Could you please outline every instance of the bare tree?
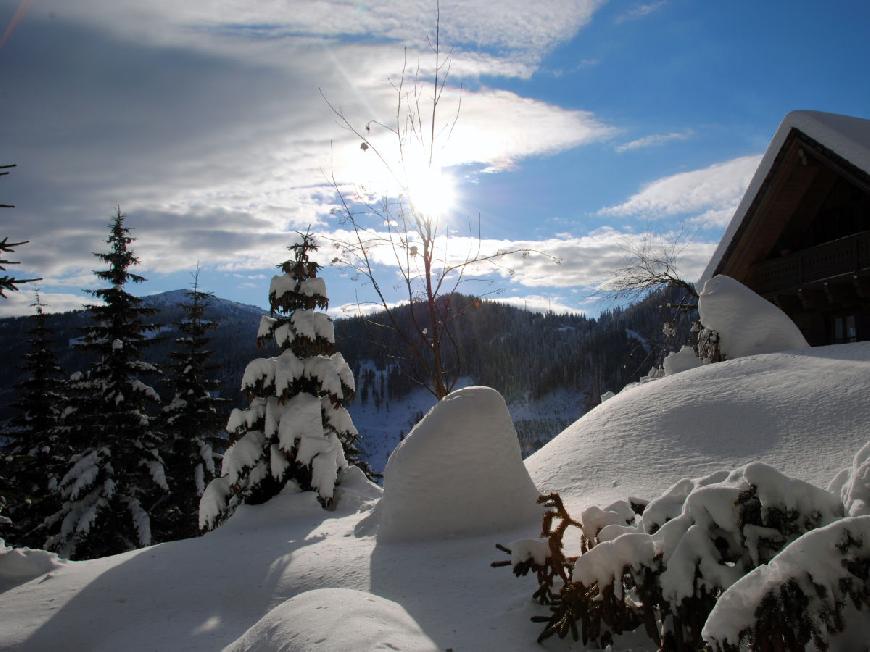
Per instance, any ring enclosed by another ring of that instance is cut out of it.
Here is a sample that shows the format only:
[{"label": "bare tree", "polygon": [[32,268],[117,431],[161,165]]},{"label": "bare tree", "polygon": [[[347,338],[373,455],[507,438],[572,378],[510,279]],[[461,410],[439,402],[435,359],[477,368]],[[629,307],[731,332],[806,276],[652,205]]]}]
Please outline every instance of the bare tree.
[{"label": "bare tree", "polygon": [[[18,291],[18,285],[41,280],[41,278],[21,279],[11,276],[5,275],[0,275],[0,298],[6,298],[5,292]],[[0,272],[6,271],[5,265],[15,265],[19,262],[4,259],[2,256],[13,252],[16,247],[26,244],[30,241],[13,242],[9,242],[7,237],[3,237],[0,241]],[[5,176],[9,174],[8,170],[15,167],[15,164],[0,165],[0,176]],[[0,204],[0,208],[14,208],[14,205],[8,204]]]},{"label": "bare tree", "polygon": [[678,325],[681,321],[688,322],[689,330],[688,340],[694,350],[698,353],[698,336],[702,328],[696,314],[698,306],[698,293],[694,284],[686,280],[680,272],[679,261],[684,245],[681,238],[670,240],[655,239],[649,235],[638,242],[627,246],[627,261],[606,284],[606,288],[616,300],[639,300],[657,291],[676,290],[661,307],[664,312],[663,329],[665,336],[670,339],[677,335]]},{"label": "bare tree", "polygon": [[[415,186],[425,185],[429,194],[438,192],[436,185],[442,174],[442,156],[460,116],[461,97],[446,119],[441,119],[442,102],[450,75],[451,57],[441,52],[440,7],[436,2],[434,37],[429,40],[434,62],[428,73],[418,63],[413,70],[409,69],[407,48],[400,76],[392,81],[396,98],[395,112],[390,122],[372,120],[359,129],[320,91],[340,125],[359,140],[361,150],[374,157],[397,187],[396,192],[373,202],[359,199],[368,193],[362,188],[359,193],[341,185],[333,170],[327,174],[338,199],[337,214],[351,236],[340,240],[331,239],[336,251],[334,262],[345,264],[370,285],[390,325],[404,342],[419,368],[424,370],[424,378],[413,378],[440,399],[449,393],[457,381],[458,351],[453,340],[453,323],[458,316],[450,297],[466,281],[493,271],[510,273],[508,257],[524,257],[537,252],[523,247],[484,251],[478,216],[476,231],[465,243],[472,243],[461,252],[455,237],[436,212],[415,197]],[[389,302],[376,270],[378,255],[385,255],[399,271],[402,302],[409,305],[410,327],[400,325],[395,309]],[[380,139],[386,134],[386,146]]]}]

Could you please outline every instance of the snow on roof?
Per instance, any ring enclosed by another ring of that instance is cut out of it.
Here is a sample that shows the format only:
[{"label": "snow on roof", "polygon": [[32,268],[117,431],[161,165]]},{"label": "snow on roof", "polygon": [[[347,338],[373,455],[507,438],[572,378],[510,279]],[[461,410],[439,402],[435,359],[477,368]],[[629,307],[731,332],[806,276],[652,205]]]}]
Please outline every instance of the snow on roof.
[{"label": "snow on roof", "polygon": [[699,281],[699,288],[714,275],[716,269],[738,231],[763,184],[767,178],[775,161],[787,138],[793,129],[801,132],[835,153],[843,159],[864,172],[870,175],[870,120],[850,116],[814,111],[793,111],[786,115],[776,132],[718,246]]}]

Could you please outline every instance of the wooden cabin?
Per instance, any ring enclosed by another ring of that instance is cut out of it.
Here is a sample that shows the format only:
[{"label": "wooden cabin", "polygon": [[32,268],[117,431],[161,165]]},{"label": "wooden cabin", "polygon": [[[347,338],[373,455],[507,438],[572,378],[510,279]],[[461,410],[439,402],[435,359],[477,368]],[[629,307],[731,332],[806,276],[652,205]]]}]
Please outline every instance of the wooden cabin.
[{"label": "wooden cabin", "polygon": [[812,346],[870,339],[870,120],[819,112],[799,111],[788,114],[776,133],[701,281],[721,273],[735,278],[780,307],[796,323]]}]

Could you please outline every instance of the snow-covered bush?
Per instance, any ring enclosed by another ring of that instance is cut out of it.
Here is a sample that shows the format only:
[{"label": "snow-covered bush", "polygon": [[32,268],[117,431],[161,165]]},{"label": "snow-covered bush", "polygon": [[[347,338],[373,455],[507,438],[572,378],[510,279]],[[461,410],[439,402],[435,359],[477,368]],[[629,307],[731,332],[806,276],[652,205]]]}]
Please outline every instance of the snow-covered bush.
[{"label": "snow-covered bush", "polygon": [[841,497],[846,515],[855,516],[870,515],[870,440],[856,453],[851,467],[843,469],[831,482],[828,489]]},{"label": "snow-covered bush", "polygon": [[718,346],[722,355],[729,359],[758,354],[805,348],[809,346],[799,329],[783,311],[733,278],[717,275],[707,281],[699,296],[698,307],[701,322],[705,328],[718,334]]},{"label": "snow-covered bush", "polygon": [[810,644],[816,649],[865,649],[870,636],[870,515],[841,519],[825,527],[806,533],[783,550],[767,564],[759,567],[732,585],[720,598],[703,628],[703,638],[714,650],[737,651],[744,644],[759,650],[803,650]]},{"label": "snow-covered bush", "polygon": [[309,254],[318,249],[312,237],[305,233],[299,242],[291,247],[295,257],[280,265],[284,274],[272,279],[269,292],[272,317],[263,317],[257,334],[258,342],[274,337],[281,352],[277,357],[255,359],[248,364],[242,377],[242,388],[251,399],[248,409],[233,409],[226,427],[233,442],[224,454],[220,476],[209,483],[200,498],[199,523],[201,529],[212,529],[225,519],[243,502],[260,503],[275,495],[292,479],[304,490],[315,490],[321,503],[328,508],[334,504],[334,489],[342,470],[355,460],[357,432],[344,405],[352,399],[355,388],[353,374],[341,354],[334,352],[334,331],[329,317],[313,310],[328,306],[325,283],[317,274],[320,264],[309,260]]},{"label": "snow-covered bush", "polygon": [[[695,650],[702,644],[701,631],[719,596],[746,574],[774,558],[784,547],[807,532],[829,524],[842,517],[844,509],[835,495],[804,482],[786,477],[768,465],[753,463],[732,471],[676,483],[665,494],[644,507],[640,501],[616,503],[605,509],[587,508],[577,523],[568,515],[555,495],[548,496],[543,533],[548,542],[547,555],[523,541],[509,547],[515,572],[521,575],[533,570],[538,574],[539,587],[534,596],[543,603],[551,603],[551,615],[534,619],[546,624],[539,641],[557,633],[561,638],[568,634],[606,646],[615,636],[642,626],[656,644],[668,650]],[[562,555],[563,537],[569,525],[581,528],[581,555],[575,558]],[[635,507],[644,513],[639,518],[631,519]],[[561,587],[556,587],[555,576],[563,579]],[[522,554],[513,553],[518,544]]]}]

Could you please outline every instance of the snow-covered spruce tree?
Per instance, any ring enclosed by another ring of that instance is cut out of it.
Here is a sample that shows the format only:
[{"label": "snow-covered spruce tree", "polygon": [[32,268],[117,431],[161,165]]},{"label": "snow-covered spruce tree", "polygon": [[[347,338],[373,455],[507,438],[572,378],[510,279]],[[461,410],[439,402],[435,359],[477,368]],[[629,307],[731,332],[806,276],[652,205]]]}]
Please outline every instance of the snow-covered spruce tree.
[{"label": "snow-covered spruce tree", "polygon": [[51,346],[51,334],[38,293],[33,304],[35,308],[34,324],[29,333],[29,349],[23,356],[23,378],[16,386],[16,398],[12,406],[18,412],[12,420],[12,428],[3,434],[9,441],[0,455],[1,472],[10,487],[9,514],[14,524],[14,535],[8,535],[7,540],[16,544],[39,548],[45,538],[36,529],[44,518],[55,511],[59,505],[54,491],[65,470],[64,466],[69,456],[69,450],[57,429],[58,416],[65,402],[63,374]]},{"label": "snow-covered spruce tree", "polygon": [[102,304],[89,306],[93,324],[85,330],[80,347],[92,353],[95,359],[88,369],[73,375],[70,387],[73,394],[69,406],[64,411],[62,428],[73,451],[69,469],[59,482],[58,490],[63,506],[45,523],[51,532],[45,546],[68,557],[80,559],[104,556],[151,544],[151,508],[168,491],[163,464],[158,451],[162,440],[147,411],[148,405],[160,402],[157,393],[140,379],[143,373],[156,372],[155,366],[142,360],[141,351],[149,342],[145,334],[154,327],[142,321],[154,311],[142,306],[142,301],[124,290],[128,282],[142,282],[143,278],[128,270],[139,262],[130,246],[133,240],[119,208],[110,226],[109,252],[94,254],[109,266],[94,273],[110,286],[90,291]]},{"label": "snow-covered spruce tree", "polygon": [[334,503],[334,488],[339,474],[357,455],[354,445],[357,433],[344,404],[352,399],[355,388],[353,374],[341,354],[335,352],[333,323],[325,313],[314,311],[329,306],[324,280],[316,276],[321,265],[309,259],[310,252],[318,250],[313,237],[306,232],[291,248],[295,256],[280,265],[283,275],[273,277],[268,294],[272,317],[263,316],[258,333],[258,344],[273,338],[281,351],[277,357],[256,359],[247,365],[241,384],[252,400],[247,410],[233,410],[226,428],[234,441],[224,455],[220,477],[209,484],[201,500],[199,521],[201,529],[212,529],[223,521],[242,503],[261,503],[278,493],[288,482],[295,482],[303,490],[315,490],[324,508],[331,508]]},{"label": "snow-covered spruce tree", "polygon": [[193,289],[187,293],[188,302],[182,305],[184,317],[177,326],[180,336],[175,339],[175,349],[170,354],[172,361],[169,366],[172,400],[163,410],[163,429],[165,436],[162,452],[171,491],[156,517],[153,527],[155,540],[162,541],[196,536],[199,532],[198,525],[199,500],[207,483],[216,477],[220,461],[216,451],[220,450],[224,441],[219,435],[223,425],[218,406],[225,401],[215,395],[220,383],[209,375],[215,367],[208,362],[212,352],[208,347],[210,331],[217,327],[217,323],[204,317],[212,294],[199,290],[198,269],[194,276]]}]

